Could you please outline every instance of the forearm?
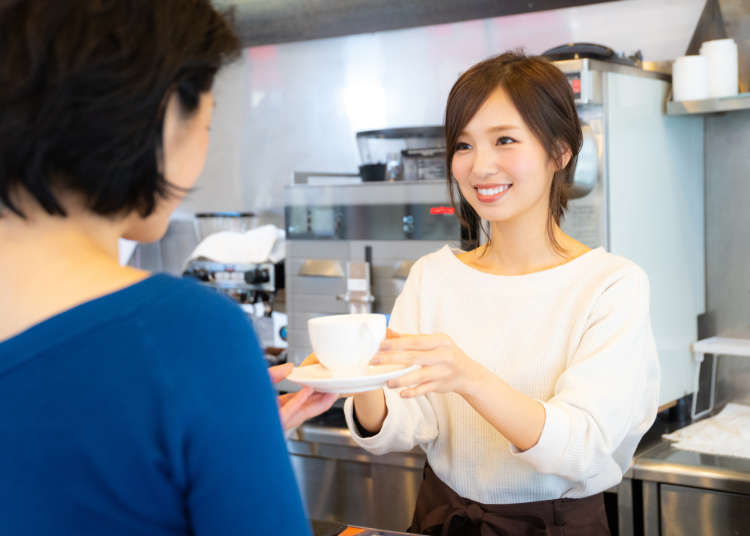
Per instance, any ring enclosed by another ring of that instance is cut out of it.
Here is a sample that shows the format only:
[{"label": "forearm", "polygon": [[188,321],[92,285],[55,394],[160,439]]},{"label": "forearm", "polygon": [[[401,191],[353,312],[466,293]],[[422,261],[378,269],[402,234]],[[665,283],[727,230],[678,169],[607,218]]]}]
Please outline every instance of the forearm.
[{"label": "forearm", "polygon": [[530,449],[537,443],[544,427],[546,418],[544,406],[536,400],[513,388],[495,374],[485,370],[472,385],[461,394],[466,401],[486,420],[517,448],[522,451]]},{"label": "forearm", "polygon": [[387,415],[387,408],[384,393],[382,389],[360,393],[354,395],[353,400],[354,409],[357,419],[362,427],[369,432],[375,434],[379,432]]}]

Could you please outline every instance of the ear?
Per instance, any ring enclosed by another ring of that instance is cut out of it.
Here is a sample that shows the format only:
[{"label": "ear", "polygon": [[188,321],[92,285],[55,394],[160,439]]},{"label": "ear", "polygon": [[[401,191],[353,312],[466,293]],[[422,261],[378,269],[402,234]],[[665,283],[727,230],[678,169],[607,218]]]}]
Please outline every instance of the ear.
[{"label": "ear", "polygon": [[572,157],[572,152],[569,146],[564,142],[559,139],[556,143],[556,156],[555,160],[557,168],[557,172],[563,169],[568,165]]}]

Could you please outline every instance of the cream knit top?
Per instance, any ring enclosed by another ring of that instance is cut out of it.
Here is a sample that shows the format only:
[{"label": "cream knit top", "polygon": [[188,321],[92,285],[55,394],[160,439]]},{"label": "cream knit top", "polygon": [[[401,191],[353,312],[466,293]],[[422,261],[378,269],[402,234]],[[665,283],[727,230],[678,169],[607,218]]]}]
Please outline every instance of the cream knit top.
[{"label": "cream knit top", "polygon": [[447,333],[465,353],[518,390],[544,403],[546,419],[538,444],[521,453],[457,394],[432,394],[412,399],[401,399],[397,391],[385,389],[388,414],[378,435],[360,438],[353,420],[353,400],[348,398],[345,405],[347,423],[357,443],[374,454],[422,448],[437,476],[462,496],[482,503],[497,504],[590,496],[618,484],[629,465],[638,442],[654,420],[658,404],[659,364],[649,318],[649,284],[645,272],[632,262],[598,248],[553,269],[520,276],[500,276],[477,271],[460,261],[448,245],[416,262],[393,309],[389,327],[401,333]]}]

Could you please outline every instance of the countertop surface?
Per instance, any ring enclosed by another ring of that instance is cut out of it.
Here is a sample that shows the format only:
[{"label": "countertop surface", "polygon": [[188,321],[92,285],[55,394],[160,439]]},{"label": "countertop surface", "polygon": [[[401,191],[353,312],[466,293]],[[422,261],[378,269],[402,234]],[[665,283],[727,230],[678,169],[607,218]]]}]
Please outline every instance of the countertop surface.
[{"label": "countertop surface", "polygon": [[[661,434],[682,427],[669,423],[660,424],[658,419],[653,428],[644,439],[636,452],[633,463],[626,476],[633,479],[689,486],[731,492],[750,494],[750,459],[715,455],[675,449],[669,441],[661,438]],[[332,410],[306,423],[293,432],[289,439],[321,444],[328,444],[352,447],[357,446],[345,424],[342,409],[334,407]]]},{"label": "countertop surface", "polygon": [[722,491],[750,494],[750,459],[706,454],[673,448],[669,440],[661,440],[660,442],[636,455],[630,472],[633,479],[710,489]]}]

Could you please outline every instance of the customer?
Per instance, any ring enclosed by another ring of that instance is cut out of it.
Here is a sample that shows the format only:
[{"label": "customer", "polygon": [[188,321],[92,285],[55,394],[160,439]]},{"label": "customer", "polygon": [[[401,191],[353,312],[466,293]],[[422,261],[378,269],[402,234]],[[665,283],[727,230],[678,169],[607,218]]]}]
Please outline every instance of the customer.
[{"label": "customer", "polygon": [[345,406],[348,422],[359,444],[376,454],[422,447],[429,460],[416,508],[412,531],[443,536],[480,534],[599,535],[609,533],[602,492],[620,482],[639,441],[654,419],[657,410],[659,366],[649,318],[649,285],[646,273],[632,262],[599,248],[591,250],[560,229],[582,136],[572,93],[565,75],[543,58],[507,53],[472,66],[453,86],[446,105],[447,185],[459,191],[456,207],[468,229],[484,220],[491,228],[487,243],[465,252],[445,247],[420,259],[413,267],[391,316],[391,338],[384,342],[376,362],[421,365],[420,369],[388,382],[391,388],[355,395]]},{"label": "customer", "polygon": [[[0,4],[0,167],[0,331],[0,533],[10,535],[306,534],[310,533],[287,454],[274,393],[253,330],[242,312],[227,299],[194,283],[118,265],[117,238],[152,241],[163,236],[169,216],[201,172],[207,150],[213,103],[211,88],[215,72],[238,52],[238,39],[206,0],[6,0]],[[334,397],[305,393],[280,401],[287,426],[330,405]],[[277,380],[288,367],[273,371]]]}]

